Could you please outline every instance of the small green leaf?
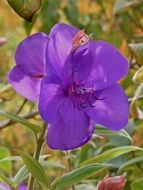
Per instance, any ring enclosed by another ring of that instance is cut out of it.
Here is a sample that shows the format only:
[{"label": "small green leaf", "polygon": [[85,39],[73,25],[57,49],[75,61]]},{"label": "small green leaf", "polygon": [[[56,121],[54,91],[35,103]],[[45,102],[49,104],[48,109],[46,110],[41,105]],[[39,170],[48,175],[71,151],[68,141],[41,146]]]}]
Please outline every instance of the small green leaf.
[{"label": "small green leaf", "polygon": [[72,171],[63,175],[62,177],[61,175],[61,178],[55,181],[52,186],[51,189],[63,189],[63,188],[79,182],[82,182],[80,181],[89,177],[94,174],[96,174],[102,171],[109,166],[112,166],[110,165],[101,164],[97,163],[99,164],[94,164],[88,165]]},{"label": "small green leaf", "polygon": [[[4,171],[5,173],[10,174],[12,169],[12,164],[10,160],[4,160],[5,159],[11,155],[11,153],[9,149],[5,147],[0,147],[0,167],[0,171]],[[1,160],[3,160],[3,161],[2,163]]]},{"label": "small green leaf", "polygon": [[0,87],[0,99],[5,100],[11,100],[11,99],[15,93],[15,92],[11,85],[7,84],[9,85],[4,85],[6,84],[2,85],[2,87]]},{"label": "small green leaf", "polygon": [[127,161],[119,167],[118,172],[119,173],[121,173],[123,169],[124,170],[126,167],[130,167],[129,166],[134,164],[143,162],[143,156],[139,156],[141,157],[138,157],[131,159],[128,161]]},{"label": "small green leaf", "polygon": [[138,62],[139,65],[143,65],[143,43],[132,43],[130,44],[129,45],[129,46],[131,49],[136,55]]},{"label": "small green leaf", "polygon": [[16,114],[8,112],[7,112],[0,110],[0,115],[1,115],[10,119],[23,125],[27,127],[33,131],[34,133],[38,133],[42,131],[41,127],[35,124],[31,123],[25,119],[21,118],[21,117],[16,115]]},{"label": "small green leaf", "polygon": [[62,164],[55,161],[39,161],[40,163],[43,167],[52,168],[62,169],[65,170],[66,168],[66,166],[62,165]]},{"label": "small green leaf", "polygon": [[20,161],[21,159],[21,157],[19,156],[8,156],[8,157],[1,159],[0,160],[0,165],[2,162],[9,161]]},{"label": "small green leaf", "polygon": [[18,15],[31,22],[31,21],[33,17],[40,8],[41,4],[41,0],[7,0],[10,5],[15,11]]},{"label": "small green leaf", "polygon": [[16,185],[17,185],[21,182],[24,181],[27,176],[28,176],[29,172],[29,170],[25,167],[27,166],[22,166],[19,170],[15,176],[13,180]]},{"label": "small green leaf", "polygon": [[[141,66],[135,73],[133,77],[133,81],[138,84],[142,83],[143,81],[143,66]],[[142,64],[143,64],[143,63],[142,62]]]},{"label": "small green leaf", "polygon": [[143,178],[140,178],[132,182],[131,186],[131,190],[142,190],[143,188]]},{"label": "small green leaf", "polygon": [[130,115],[132,119],[143,119],[143,115],[142,110],[140,110],[139,106],[138,108],[137,100],[134,99],[131,103],[130,106]]},{"label": "small green leaf", "polygon": [[114,148],[110,150],[106,151],[99,155],[96,155],[96,156],[89,159],[81,163],[81,166],[84,166],[90,164],[101,162],[107,161],[119,156],[126,153],[130,153],[129,152],[138,150],[143,151],[143,149],[136,146],[121,146],[123,147]]},{"label": "small green leaf", "polygon": [[138,85],[137,89],[135,91],[134,96],[131,102],[130,107],[130,116],[134,119],[143,119],[143,115],[142,111],[139,107],[138,104],[138,100],[141,95],[142,95],[143,89],[143,83],[139,84],[141,85]]},{"label": "small green leaf", "polygon": [[133,0],[135,1],[127,0],[116,0],[113,10],[113,13],[116,14],[117,14],[123,11],[128,9],[129,8],[133,6],[135,6],[142,2],[141,0]]},{"label": "small green leaf", "polygon": [[42,184],[46,187],[48,187],[48,183],[46,175],[43,168],[37,160],[33,158],[29,155],[23,152],[20,153],[20,154],[24,162],[24,163],[33,176]]},{"label": "small green leaf", "polygon": [[79,163],[80,163],[88,159],[89,153],[92,145],[88,143],[84,145],[81,149],[80,154]]},{"label": "small green leaf", "polygon": [[123,129],[119,131],[111,131],[103,127],[97,126],[96,126],[95,130],[95,134],[101,135],[114,136],[119,136],[127,138],[131,143],[132,145],[133,143],[133,141],[129,134]]}]

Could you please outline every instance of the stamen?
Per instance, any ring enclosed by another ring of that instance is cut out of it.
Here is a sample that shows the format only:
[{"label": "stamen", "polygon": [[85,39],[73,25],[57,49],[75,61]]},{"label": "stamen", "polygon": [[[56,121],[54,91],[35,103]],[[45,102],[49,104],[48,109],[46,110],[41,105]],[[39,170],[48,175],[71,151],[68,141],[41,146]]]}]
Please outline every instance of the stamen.
[{"label": "stamen", "polygon": [[83,108],[87,108],[89,106],[87,104],[85,105],[80,102],[80,107]]},{"label": "stamen", "polygon": [[101,98],[96,96],[95,94],[95,90],[92,88],[87,88],[84,86],[85,85],[76,81],[75,80],[69,89],[68,92],[69,96],[72,96],[74,101],[74,107],[79,109],[79,110],[89,107],[94,107],[92,108],[96,107],[96,101],[102,100],[106,98],[106,97]]},{"label": "stamen", "polygon": [[103,100],[107,97],[100,98],[96,97],[94,93],[91,95],[97,100]]}]

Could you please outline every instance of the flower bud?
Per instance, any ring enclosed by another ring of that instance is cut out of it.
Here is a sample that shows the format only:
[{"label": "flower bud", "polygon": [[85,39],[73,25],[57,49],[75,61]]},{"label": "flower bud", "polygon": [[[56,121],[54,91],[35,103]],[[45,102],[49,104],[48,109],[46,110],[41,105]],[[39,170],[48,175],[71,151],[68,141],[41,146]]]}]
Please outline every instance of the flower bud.
[{"label": "flower bud", "polygon": [[7,0],[10,5],[15,11],[18,15],[22,17],[28,21],[31,22],[33,17],[40,8],[41,4],[41,0],[25,0],[23,1],[19,0],[21,1],[17,0]]},{"label": "flower bud", "polygon": [[105,176],[103,180],[99,182],[98,187],[97,185],[97,190],[122,190],[125,185],[126,181],[124,178],[125,176],[124,174],[121,176],[115,176],[113,177]]},{"label": "flower bud", "polygon": [[0,46],[1,46],[7,43],[7,39],[4,37],[0,37]]}]

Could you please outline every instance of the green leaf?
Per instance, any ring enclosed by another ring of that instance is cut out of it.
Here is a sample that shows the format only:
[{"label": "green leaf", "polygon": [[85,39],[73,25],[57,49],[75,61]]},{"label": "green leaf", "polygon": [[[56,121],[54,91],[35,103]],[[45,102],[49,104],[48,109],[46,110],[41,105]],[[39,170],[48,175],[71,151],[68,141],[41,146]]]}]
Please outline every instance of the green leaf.
[{"label": "green leaf", "polygon": [[81,166],[83,166],[94,163],[102,162],[110,160],[123,154],[128,153],[132,151],[134,151],[138,150],[143,151],[143,149],[136,146],[121,146],[123,147],[114,148],[110,150],[106,151],[103,153],[99,155],[96,155],[96,156],[89,159],[81,163]]},{"label": "green leaf", "polygon": [[[141,66],[135,73],[133,77],[133,81],[138,84],[142,83],[143,81],[143,66]],[[143,62],[142,63],[143,65]]]},{"label": "green leaf", "polygon": [[0,98],[4,100],[11,100],[11,99],[15,93],[15,92],[11,85],[7,84],[9,85],[3,85],[0,89]]},{"label": "green leaf", "polygon": [[124,170],[126,167],[130,167],[129,166],[134,164],[143,162],[143,156],[139,156],[141,157],[138,157],[131,159],[128,161],[127,161],[119,167],[118,172],[119,173],[121,173],[123,169]]},{"label": "green leaf", "polygon": [[33,17],[40,8],[41,4],[41,0],[7,0],[10,5],[15,11],[18,15],[31,22]]},{"label": "green leaf", "polygon": [[132,145],[133,143],[133,141],[129,134],[123,129],[117,132],[115,131],[111,131],[103,127],[97,126],[96,126],[95,130],[95,134],[101,135],[114,136],[119,136],[127,138],[131,143]]},{"label": "green leaf", "polygon": [[63,188],[79,182],[82,182],[80,181],[89,177],[94,174],[96,174],[102,171],[109,166],[112,166],[110,165],[101,164],[97,163],[98,164],[93,164],[85,166],[86,167],[82,167],[78,169],[77,169],[65,174],[59,179],[54,182],[51,188],[52,189],[63,189]]},{"label": "green leaf", "polygon": [[[4,173],[10,174],[12,169],[12,165],[11,161],[7,160],[4,160],[5,159],[11,155],[11,153],[9,149],[5,147],[0,147],[0,166],[0,170],[6,172]],[[2,163],[1,160],[3,160],[3,161]]]},{"label": "green leaf", "polygon": [[27,127],[33,131],[34,133],[38,133],[42,131],[41,127],[35,124],[31,123],[25,119],[20,117],[21,116],[17,116],[17,115],[13,113],[7,112],[0,110],[0,115],[1,115],[10,119],[23,125]]},{"label": "green leaf", "polygon": [[20,154],[24,162],[24,163],[33,176],[42,184],[46,187],[48,187],[48,183],[46,175],[43,168],[36,159],[33,158],[29,155],[23,152],[20,153]]},{"label": "green leaf", "polygon": [[140,43],[130,43],[129,46],[134,53],[136,54],[139,65],[143,65],[143,43],[142,42]]},{"label": "green leaf", "polygon": [[9,161],[20,161],[21,159],[21,157],[19,156],[8,156],[8,157],[1,159],[0,160],[0,165],[2,162]]},{"label": "green leaf", "polygon": [[52,168],[62,169],[65,170],[66,168],[66,166],[62,165],[62,164],[55,161],[39,161],[40,163],[43,167]]},{"label": "green leaf", "polygon": [[135,1],[127,0],[116,0],[113,10],[113,13],[116,14],[120,13],[120,12],[124,11],[133,6],[135,6],[142,2],[141,0],[133,0]]},{"label": "green leaf", "polygon": [[[29,170],[25,167],[27,166],[22,166],[19,170],[15,176],[13,180],[16,185],[17,185],[21,182],[25,180],[29,174]],[[40,157],[40,161],[39,161],[41,165],[45,167],[45,164],[47,167],[51,167],[46,163],[46,164],[44,163],[48,161],[45,161],[43,164],[43,160],[49,156],[50,155],[43,155],[41,156]]]},{"label": "green leaf", "polygon": [[132,182],[131,186],[131,190],[142,190],[143,188],[143,178],[140,178]]},{"label": "green leaf", "polygon": [[139,107],[138,104],[138,100],[142,94],[143,90],[143,83],[140,83],[135,91],[135,92],[130,105],[130,116],[134,119],[143,119],[143,115],[142,111]]},{"label": "green leaf", "polygon": [[88,143],[84,145],[81,149],[80,154],[79,163],[80,163],[88,159],[89,154],[90,150],[92,147],[92,145]]},{"label": "green leaf", "polygon": [[25,167],[27,166],[22,166],[15,176],[13,180],[16,185],[17,185],[21,182],[25,180],[29,173],[29,170]]}]

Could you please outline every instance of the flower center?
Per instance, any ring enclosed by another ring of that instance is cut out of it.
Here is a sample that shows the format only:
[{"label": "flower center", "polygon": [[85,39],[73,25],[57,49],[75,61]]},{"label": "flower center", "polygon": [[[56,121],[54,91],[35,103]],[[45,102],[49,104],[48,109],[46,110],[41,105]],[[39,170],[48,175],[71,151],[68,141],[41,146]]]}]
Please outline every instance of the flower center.
[{"label": "flower center", "polygon": [[92,88],[88,88],[84,86],[85,85],[77,81],[74,81],[70,87],[69,87],[68,91],[68,95],[72,97],[74,102],[74,106],[79,109],[86,108],[90,106],[90,107],[94,107],[96,106],[95,103],[97,100],[102,100],[105,98],[100,98],[94,94],[96,94],[96,93]]},{"label": "flower center", "polygon": [[89,92],[90,92],[90,89],[86,88],[84,85],[79,83],[80,82],[74,81],[72,85],[70,87],[68,91],[70,93],[68,94],[72,96],[79,95],[84,95]]}]

